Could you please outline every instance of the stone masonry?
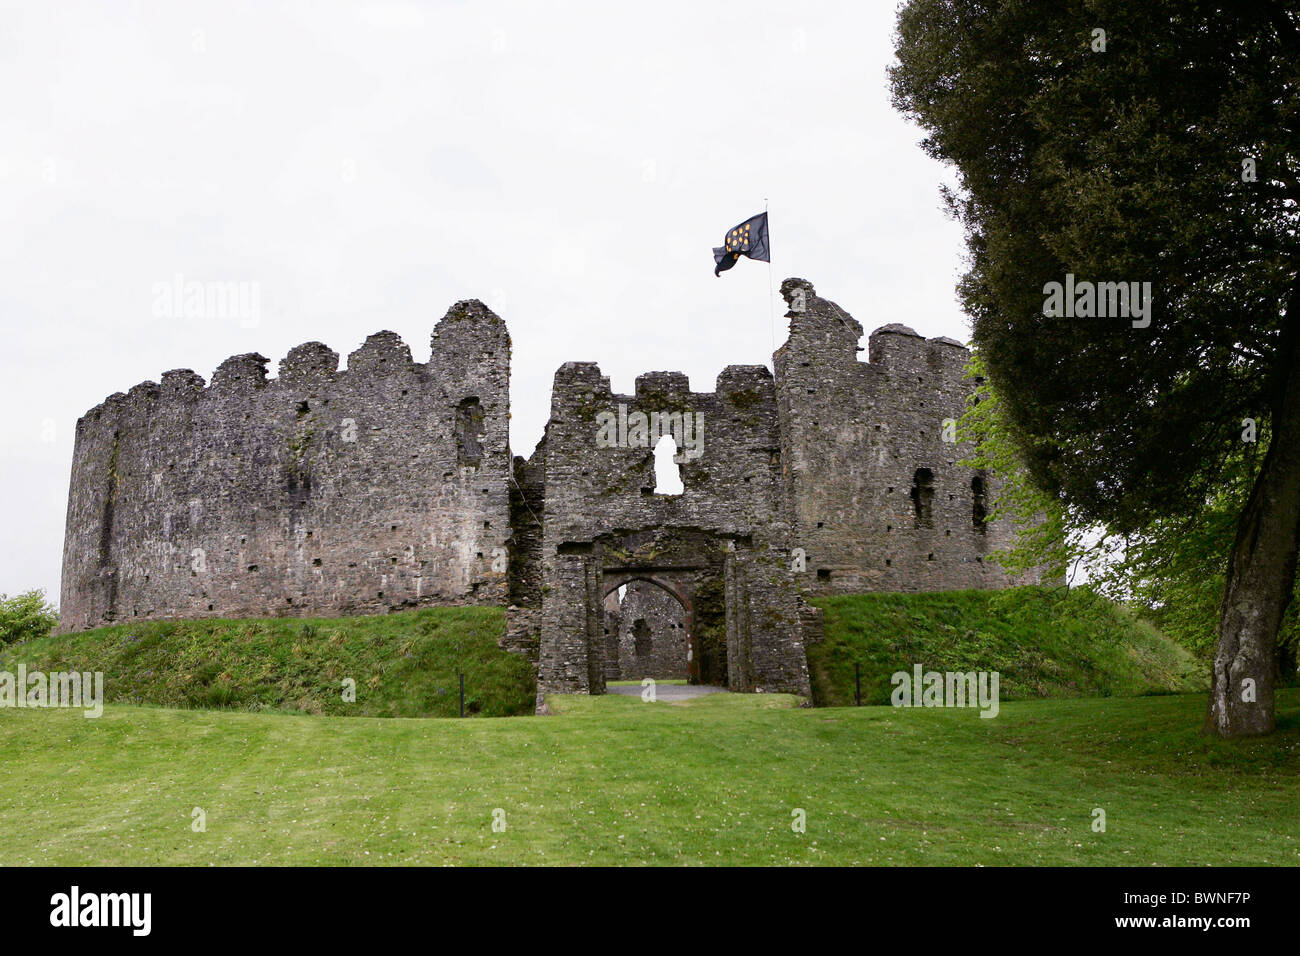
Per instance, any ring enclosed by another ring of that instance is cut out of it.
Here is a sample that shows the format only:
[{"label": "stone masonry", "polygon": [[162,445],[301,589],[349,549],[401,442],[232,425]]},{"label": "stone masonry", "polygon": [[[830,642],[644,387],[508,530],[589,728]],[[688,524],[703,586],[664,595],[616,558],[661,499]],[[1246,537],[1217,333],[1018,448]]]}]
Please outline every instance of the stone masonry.
[{"label": "stone masonry", "polygon": [[[476,299],[456,303],[436,326],[426,365],[391,331],[373,334],[340,371],[338,354],[318,342],[297,346],[269,379],[264,356],[249,353],[222,362],[209,384],[191,370],[175,370],[104,400],[77,424],[64,551],[61,632],[138,619],[365,614],[436,604],[508,605],[507,648],[525,654],[537,666],[539,710],[547,692],[603,692],[606,680],[680,676],[741,691],[809,693],[805,647],[819,635],[818,615],[805,596],[858,591],[920,591],[1007,586],[1008,578],[986,555],[1008,544],[1012,529],[985,516],[996,489],[992,477],[957,465],[965,450],[944,439],[944,420],[959,418],[972,385],[964,376],[968,352],[953,339],[925,339],[903,325],[886,325],[870,335],[867,363],[858,358],[862,326],[802,279],[782,283],[791,335],[774,356],[775,376],[763,366],[728,366],[709,392],[695,392],[681,372],[643,373],[631,395],[616,394],[594,363],[568,362],[554,376],[550,421],[531,458],[512,458],[508,442],[510,339],[504,322]],[[655,445],[679,468],[682,494],[656,488]]]},{"label": "stone masonry", "polygon": [[688,677],[692,651],[685,631],[685,610],[676,597],[662,587],[637,578],[627,585],[621,603],[617,599],[618,591],[613,591],[606,598],[605,664],[606,680],[640,680],[648,677],[658,680],[684,679]]},{"label": "stone masonry", "polygon": [[280,364],[278,378],[267,380],[263,355],[238,355],[222,363],[208,385],[191,370],[178,370],[115,395],[83,416],[77,425],[64,554],[60,629],[68,632],[133,619],[358,614],[440,603],[505,603],[509,526],[509,337],[504,323],[478,302],[460,302],[436,325],[429,364],[414,364],[409,348],[391,331],[372,335],[339,372],[339,355],[318,342],[297,346]]},{"label": "stone masonry", "polygon": [[858,360],[861,325],[834,303],[817,297],[810,282],[788,278],[780,289],[792,311],[790,337],[774,356],[780,405],[784,494],[798,544],[806,551],[806,586],[811,592],[920,591],[1006,587],[1008,576],[985,556],[1010,545],[1014,532],[1007,522],[987,522],[984,515],[998,488],[993,477],[956,464],[970,449],[943,440],[944,421],[960,417],[973,384],[964,377],[969,354],[961,344],[944,336],[927,340],[906,326],[890,323],[869,336],[869,363]]}]

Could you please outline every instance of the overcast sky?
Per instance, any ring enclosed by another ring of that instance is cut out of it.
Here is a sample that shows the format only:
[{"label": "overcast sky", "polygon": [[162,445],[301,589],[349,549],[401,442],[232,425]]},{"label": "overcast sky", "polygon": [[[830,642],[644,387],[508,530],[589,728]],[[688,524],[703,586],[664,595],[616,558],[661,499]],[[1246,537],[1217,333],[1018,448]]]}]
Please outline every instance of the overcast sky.
[{"label": "overcast sky", "polygon": [[[890,108],[885,70],[892,57],[894,3],[0,3],[0,464],[5,546],[0,548],[0,592],[44,587],[56,603],[75,420],[112,393],[180,367],[208,378],[227,355],[258,350],[276,364],[294,344],[320,339],[344,356],[381,329],[395,330],[425,362],[430,331],[453,301],[481,298],[507,321],[512,337],[512,435],[514,453],[528,455],[541,437],[554,370],[566,360],[597,361],[617,391],[630,392],[640,371],[680,369],[704,392],[726,364],[771,364],[773,340],[784,341],[783,306],[769,294],[769,268],[747,260],[715,279],[711,252],[724,230],[771,207],[772,290],[789,275],[813,281],[819,294],[837,301],[867,328],[904,321],[925,335],[968,339],[953,285],[962,269],[961,229],[941,212],[939,185],[951,177],[919,149],[920,134]],[[257,318],[187,317],[158,308],[155,285],[184,281],[256,283]]]}]

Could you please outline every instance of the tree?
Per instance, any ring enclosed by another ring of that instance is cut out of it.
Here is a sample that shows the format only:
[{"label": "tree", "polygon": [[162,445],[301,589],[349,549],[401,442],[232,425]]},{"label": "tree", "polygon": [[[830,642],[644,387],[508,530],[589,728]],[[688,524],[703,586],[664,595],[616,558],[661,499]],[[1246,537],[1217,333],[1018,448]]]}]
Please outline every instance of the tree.
[{"label": "tree", "polygon": [[[1224,593],[1226,572],[1234,541],[1237,521],[1249,498],[1259,463],[1252,448],[1226,464],[1223,483],[1211,496],[1199,513],[1185,517],[1161,519],[1119,544],[1119,560],[1103,568],[1094,583],[1104,594],[1141,606],[1161,631],[1204,660],[1212,660],[1216,649],[1216,621]],[[1279,679],[1287,683],[1296,682],[1297,612],[1300,607],[1293,596],[1281,620],[1277,637]]]},{"label": "tree", "polygon": [[1007,520],[1015,533],[1008,550],[991,553],[989,558],[1015,576],[1041,568],[1044,581],[1068,579],[1071,566],[1086,550],[1083,540],[1088,529],[1073,521],[1058,499],[1044,492],[1027,473],[1019,452],[1006,427],[1003,405],[997,390],[987,377],[987,370],[979,351],[975,349],[966,370],[967,376],[975,381],[976,387],[968,397],[966,410],[957,423],[957,438],[971,452],[960,463],[973,469],[990,473],[997,478],[985,520]]},{"label": "tree", "polygon": [[[1017,532],[1008,548],[986,556],[1016,575],[1032,569],[1045,569],[1047,579],[1064,577],[1074,584],[1079,567],[1087,567],[1090,587],[1113,600],[1133,606],[1179,644],[1209,663],[1215,651],[1216,623],[1238,517],[1248,501],[1260,454],[1258,442],[1243,442],[1241,451],[1225,465],[1223,481],[1199,511],[1182,517],[1158,519],[1139,532],[1120,537],[1084,521],[1063,508],[1059,500],[1043,492],[1026,474],[1018,450],[1007,434],[1001,403],[979,353],[974,351],[967,372],[978,383],[957,426],[958,438],[971,450],[963,464],[996,475],[989,516],[1006,519]],[[1300,640],[1300,603],[1292,599],[1279,632],[1279,673],[1294,684]]]},{"label": "tree", "polygon": [[58,622],[57,611],[45,600],[45,592],[40,589],[33,589],[10,598],[0,593],[0,645],[29,640],[47,635]]},{"label": "tree", "polygon": [[1278,628],[1294,591],[1300,524],[1300,145],[1300,13],[1284,2],[1205,3],[1198,0],[1093,0],[1045,4],[1016,0],[911,0],[900,12],[891,84],[895,105],[926,129],[925,152],[956,167],[960,185],[945,198],[965,228],[969,262],[959,289],[976,341],[1003,402],[1008,432],[1034,481],[1077,517],[1125,535],[1195,515],[1213,500],[1239,458],[1247,419],[1268,439],[1253,468],[1225,572],[1205,730],[1224,736],[1249,736],[1273,731]]}]

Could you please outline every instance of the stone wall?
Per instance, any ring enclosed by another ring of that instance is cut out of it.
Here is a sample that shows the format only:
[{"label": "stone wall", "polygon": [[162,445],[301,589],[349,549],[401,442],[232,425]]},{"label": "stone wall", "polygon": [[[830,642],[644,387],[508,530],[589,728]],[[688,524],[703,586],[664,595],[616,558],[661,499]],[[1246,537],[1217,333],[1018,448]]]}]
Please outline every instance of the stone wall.
[{"label": "stone wall", "polygon": [[1006,521],[988,522],[983,516],[998,487],[990,477],[958,464],[971,449],[944,439],[945,421],[959,419],[975,383],[966,378],[967,349],[951,338],[926,339],[902,324],[884,325],[869,336],[868,362],[858,360],[861,325],[833,302],[818,297],[810,282],[787,278],[780,288],[790,309],[791,335],[774,357],[781,418],[784,491],[797,545],[805,550],[807,569],[798,579],[811,592],[914,591],[1004,587],[1012,582],[987,556],[1011,543],[1012,530]]},{"label": "stone wall", "polygon": [[337,354],[318,342],[298,346],[280,363],[278,378],[267,379],[265,357],[248,353],[224,361],[208,384],[191,370],[176,370],[110,397],[77,424],[64,554],[60,629],[67,632],[130,619],[358,614],[437,603],[506,603],[507,542],[510,536],[508,423],[510,340],[504,323],[477,300],[453,305],[433,332],[430,362],[414,363],[409,348],[391,331],[371,335],[339,372]]},{"label": "stone wall", "polygon": [[[621,601],[617,600],[617,591],[611,592],[613,603],[613,641],[614,657],[612,669],[607,651],[606,679],[639,680],[649,677],[658,680],[687,679],[690,651],[684,608],[666,589],[642,580],[633,580],[627,585]],[[606,608],[610,609],[610,601],[607,597]],[[611,668],[616,676],[610,679]]]},{"label": "stone wall", "polygon": [[[440,603],[507,604],[506,648],[525,654],[538,669],[539,709],[546,692],[603,692],[607,679],[678,676],[683,646],[691,648],[688,677],[742,691],[809,692],[805,647],[820,636],[820,616],[803,598],[809,594],[1003,587],[1012,582],[987,556],[1011,543],[1011,528],[985,515],[997,489],[991,478],[958,464],[969,450],[945,439],[945,421],[960,417],[973,383],[964,376],[968,352],[950,338],[925,339],[903,324],[882,325],[869,338],[868,362],[859,359],[862,325],[800,278],[782,283],[791,325],[789,339],[774,356],[775,377],[762,366],[728,366],[711,392],[695,392],[679,371],[640,375],[633,395],[615,394],[595,363],[571,362],[556,371],[546,432],[530,459],[511,458],[508,440],[510,341],[504,322],[474,299],[455,304],[433,331],[431,360],[421,365],[391,331],[373,335],[338,369],[338,355],[318,342],[293,348],[271,380],[260,354],[237,355],[220,365],[209,384],[190,370],[176,370],[107,399],[78,422],[64,552],[61,631],[141,618],[353,614]],[[638,661],[633,619],[611,594],[628,584],[632,610],[655,600],[685,617],[679,636],[660,642],[645,611],[651,651]],[[674,438],[683,493],[656,488],[655,445],[664,432]]]},{"label": "stone wall", "polygon": [[[777,403],[772,375],[764,367],[730,366],[719,375],[714,392],[693,392],[685,375],[677,372],[651,372],[638,377],[634,395],[615,394],[595,363],[567,363],[556,373],[546,434],[528,467],[544,477],[545,529],[535,571],[521,562],[512,573],[539,574],[543,583],[539,607],[516,607],[511,614],[535,620],[539,637],[539,693],[603,691],[606,678],[606,596],[618,585],[646,576],[675,593],[691,618],[695,593],[709,581],[724,581],[728,619],[726,682],[733,689],[809,692],[797,597],[789,571],[789,528],[782,505]],[[678,459],[683,494],[656,494],[654,435],[640,435],[636,424],[639,414],[655,433],[655,423],[681,428]]]}]

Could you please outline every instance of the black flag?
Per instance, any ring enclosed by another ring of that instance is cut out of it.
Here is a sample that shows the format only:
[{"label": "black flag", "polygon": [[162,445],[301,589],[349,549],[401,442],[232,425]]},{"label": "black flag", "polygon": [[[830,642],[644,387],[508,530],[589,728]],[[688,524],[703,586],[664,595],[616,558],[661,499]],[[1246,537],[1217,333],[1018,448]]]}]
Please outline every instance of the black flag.
[{"label": "black flag", "polygon": [[741,254],[757,261],[770,262],[768,224],[768,215],[766,211],[753,217],[728,231],[724,239],[724,247],[714,247],[713,252],[715,263],[715,276],[733,267]]}]

